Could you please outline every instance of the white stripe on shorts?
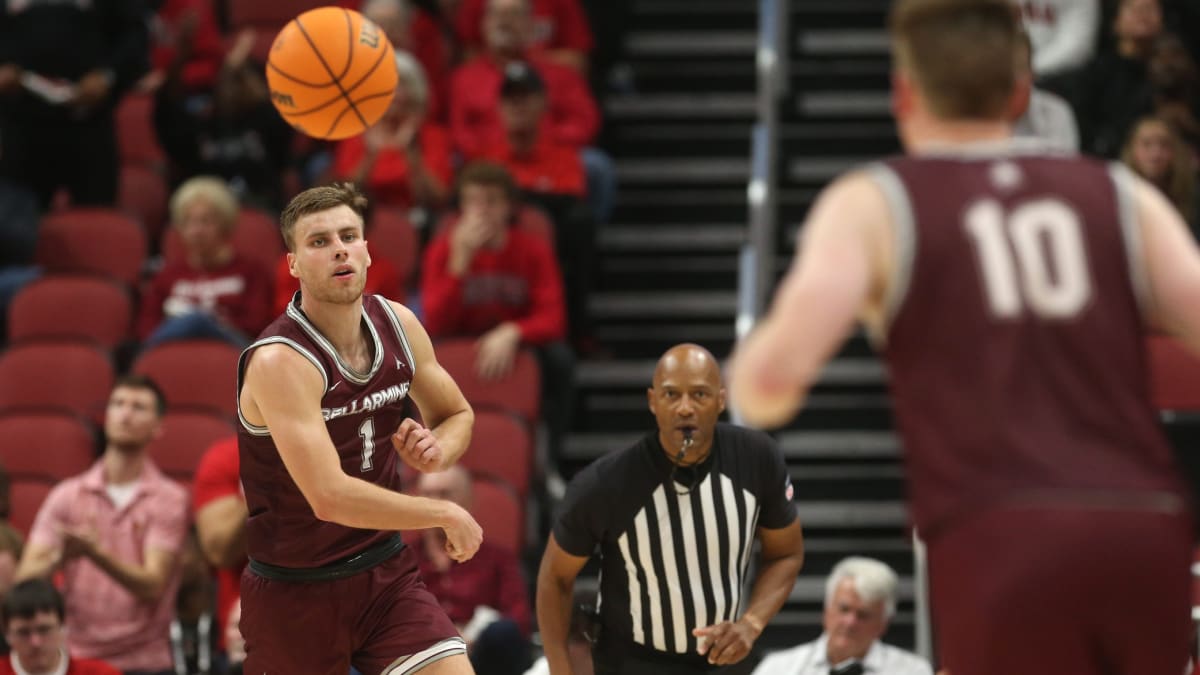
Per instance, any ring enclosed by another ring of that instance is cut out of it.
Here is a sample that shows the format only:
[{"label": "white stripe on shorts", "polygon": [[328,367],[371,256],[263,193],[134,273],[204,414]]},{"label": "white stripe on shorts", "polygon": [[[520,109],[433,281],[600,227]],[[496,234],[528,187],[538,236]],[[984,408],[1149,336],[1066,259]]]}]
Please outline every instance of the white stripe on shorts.
[{"label": "white stripe on shorts", "polygon": [[382,671],[381,675],[405,675],[416,672],[432,663],[447,657],[459,654],[466,654],[467,650],[465,641],[460,637],[453,637],[441,641],[424,650],[414,654],[400,657]]}]

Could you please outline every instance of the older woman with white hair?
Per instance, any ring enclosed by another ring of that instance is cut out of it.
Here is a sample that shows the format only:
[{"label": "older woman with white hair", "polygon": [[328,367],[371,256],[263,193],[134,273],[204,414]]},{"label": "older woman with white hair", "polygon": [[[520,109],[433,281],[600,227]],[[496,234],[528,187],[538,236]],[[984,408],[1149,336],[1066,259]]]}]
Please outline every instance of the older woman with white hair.
[{"label": "older woman with white hair", "polygon": [[184,250],[183,259],[168,262],[143,290],[138,332],[145,348],[174,339],[197,338],[221,339],[242,347],[271,321],[271,278],[260,265],[239,255],[233,248],[232,239],[240,205],[226,181],[214,176],[198,176],[185,181],[173,194],[169,204],[172,227],[177,231]]},{"label": "older woman with white hair", "polygon": [[814,641],[771,654],[753,671],[755,675],[932,675],[930,664],[916,655],[880,641],[896,609],[898,579],[894,571],[885,563],[865,557],[850,557],[839,562],[826,580],[825,604],[822,635]]},{"label": "older woman with white hair", "polygon": [[440,208],[446,202],[452,177],[450,137],[446,131],[427,121],[429,87],[421,66],[411,54],[398,51],[395,56],[400,79],[390,107],[382,119],[360,136],[341,141],[335,149],[333,173],[337,179],[353,181],[371,196],[375,206],[409,208],[422,207],[432,209]]}]

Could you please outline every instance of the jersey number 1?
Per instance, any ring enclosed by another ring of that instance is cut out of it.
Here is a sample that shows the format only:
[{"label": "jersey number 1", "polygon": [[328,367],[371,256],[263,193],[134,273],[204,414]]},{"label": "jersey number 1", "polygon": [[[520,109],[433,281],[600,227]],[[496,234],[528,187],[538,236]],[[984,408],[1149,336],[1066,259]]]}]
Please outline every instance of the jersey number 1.
[{"label": "jersey number 1", "polygon": [[1007,214],[997,200],[982,200],[971,206],[965,216],[965,226],[974,243],[982,271],[990,308],[995,317],[1006,319],[1018,317],[1026,306],[1039,317],[1047,319],[1065,319],[1077,315],[1089,301],[1091,288],[1080,220],[1075,211],[1059,200],[1043,199],[1023,203]]},{"label": "jersey number 1", "polygon": [[363,442],[362,451],[362,459],[360,469],[361,472],[367,472],[372,470],[373,466],[372,460],[375,447],[374,436],[375,431],[374,426],[373,417],[368,417],[360,426],[358,432]]}]

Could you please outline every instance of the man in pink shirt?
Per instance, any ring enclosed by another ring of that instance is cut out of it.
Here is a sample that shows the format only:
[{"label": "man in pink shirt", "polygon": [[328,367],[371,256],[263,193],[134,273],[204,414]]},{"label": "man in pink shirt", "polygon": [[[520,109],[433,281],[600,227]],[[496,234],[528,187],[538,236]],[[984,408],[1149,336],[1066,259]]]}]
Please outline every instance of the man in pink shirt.
[{"label": "man in pink shirt", "polygon": [[38,512],[17,572],[18,579],[43,578],[62,572],[69,651],[80,658],[103,659],[130,675],[156,675],[174,672],[169,640],[169,628],[180,578],[179,561],[188,527],[188,498],[185,489],[164,476],[147,457],[146,447],[158,434],[166,403],[158,387],[145,376],[128,376],[118,379],[108,401],[104,425],[107,442],[103,456],[85,473],[65,480],[53,489]]}]

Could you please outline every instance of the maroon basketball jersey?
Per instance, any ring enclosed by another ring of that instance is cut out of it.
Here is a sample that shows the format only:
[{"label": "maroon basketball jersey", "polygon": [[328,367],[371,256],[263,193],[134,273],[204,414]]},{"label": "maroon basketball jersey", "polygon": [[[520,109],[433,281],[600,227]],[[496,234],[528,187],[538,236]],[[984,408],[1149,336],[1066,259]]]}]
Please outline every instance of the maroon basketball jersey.
[{"label": "maroon basketball jersey", "polygon": [[[398,459],[389,438],[408,413],[406,398],[415,367],[404,329],[385,297],[371,294],[363,297],[363,326],[367,330],[373,358],[369,372],[357,374],[339,356],[333,346],[301,312],[298,292],[291,304],[242,355],[239,365],[239,393],[245,368],[255,350],[266,344],[284,344],[300,353],[321,371],[326,386],[321,405],[327,429],[340,457],[343,472],[389,489],[398,489]],[[240,473],[249,512],[246,541],[250,559],[285,567],[306,568],[322,566],[350,557],[391,536],[389,532],[352,528],[319,520],[286,469],[268,429],[248,423],[243,416],[239,430]]]},{"label": "maroon basketball jersey", "polygon": [[897,421],[905,445],[913,519],[923,535],[930,538],[955,518],[1001,503],[1179,508],[1183,489],[1149,399],[1141,306],[1145,280],[1137,258],[1139,234],[1133,221],[1132,178],[1119,166],[1074,156],[1039,154],[1014,147],[1000,153],[976,151],[890,160],[871,169],[891,203],[896,232],[896,267],[887,307],[889,322],[886,347]]}]

